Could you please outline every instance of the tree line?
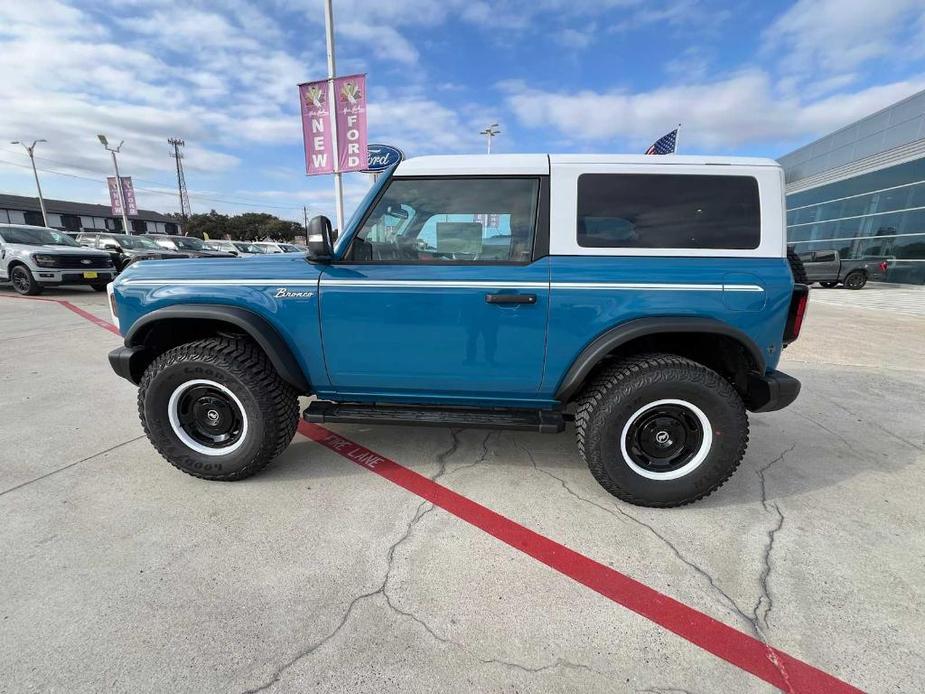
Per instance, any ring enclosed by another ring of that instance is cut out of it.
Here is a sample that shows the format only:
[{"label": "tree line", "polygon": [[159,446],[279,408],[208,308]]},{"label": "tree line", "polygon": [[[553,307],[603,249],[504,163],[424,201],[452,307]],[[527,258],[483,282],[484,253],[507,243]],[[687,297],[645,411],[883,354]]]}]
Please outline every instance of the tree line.
[{"label": "tree line", "polygon": [[281,219],[269,213],[245,213],[237,215],[229,215],[218,213],[214,209],[206,214],[193,214],[185,223],[177,213],[169,215],[178,221],[186,234],[200,238],[254,241],[269,239],[280,241],[305,240],[305,228],[299,223]]}]

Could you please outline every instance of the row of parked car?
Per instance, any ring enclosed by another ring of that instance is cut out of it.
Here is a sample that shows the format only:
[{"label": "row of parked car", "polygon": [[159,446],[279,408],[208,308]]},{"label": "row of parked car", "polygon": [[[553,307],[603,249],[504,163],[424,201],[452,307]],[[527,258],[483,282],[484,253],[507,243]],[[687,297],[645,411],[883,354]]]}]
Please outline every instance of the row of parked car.
[{"label": "row of parked car", "polygon": [[80,232],[72,235],[79,246],[107,251],[112,256],[114,264],[120,271],[130,264],[139,260],[214,257],[240,257],[262,255],[276,253],[297,253],[306,251],[293,244],[269,242],[249,242],[218,240],[204,241],[196,237],[154,234],[146,235],[131,235],[102,232]]},{"label": "row of parked car", "polygon": [[19,294],[32,295],[40,293],[45,287],[66,284],[87,284],[97,291],[103,291],[116,275],[134,262],[164,259],[254,256],[277,253],[300,253],[306,251],[296,245],[268,242],[207,241],[193,237],[166,235],[130,235],[96,231],[64,232],[44,227],[9,224],[0,226],[0,282],[9,282]]}]

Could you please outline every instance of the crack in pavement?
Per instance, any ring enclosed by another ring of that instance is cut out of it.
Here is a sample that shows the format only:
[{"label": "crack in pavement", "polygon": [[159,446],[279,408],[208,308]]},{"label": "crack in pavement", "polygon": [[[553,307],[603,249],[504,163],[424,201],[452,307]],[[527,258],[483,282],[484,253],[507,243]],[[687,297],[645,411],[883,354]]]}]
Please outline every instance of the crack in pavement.
[{"label": "crack in pavement", "polygon": [[806,419],[819,428],[834,436],[840,440],[848,452],[854,457],[863,460],[863,458],[856,453],[854,448],[844,435],[828,427],[806,413],[801,413],[801,416]]},{"label": "crack in pavement", "polygon": [[[439,642],[455,646],[471,657],[484,664],[497,664],[531,673],[537,673],[560,667],[584,670],[605,677],[610,676],[585,665],[558,658],[550,664],[533,667],[497,658],[486,658],[474,652],[463,643],[441,635],[428,623],[413,612],[400,608],[388,592],[388,586],[391,579],[398,547],[408,540],[417,524],[437,507],[424,499],[417,506],[403,533],[389,548],[386,554],[386,571],[379,588],[359,595],[352,599],[334,629],[281,665],[265,683],[257,687],[245,690],[241,694],[255,694],[269,689],[279,682],[284,673],[334,639],[348,622],[356,606],[361,602],[381,595],[387,607],[397,615],[410,619],[420,626],[433,638]],[[452,442],[448,449],[436,456],[441,468],[431,479],[435,480],[445,474],[447,461],[458,449],[460,444],[459,433],[463,430],[451,430]],[[469,467],[483,462],[487,456],[487,443],[491,433],[482,441],[483,451],[476,461],[463,467]]]},{"label": "crack in pavement", "polygon": [[[769,583],[772,570],[771,557],[777,533],[782,529],[784,522],[784,515],[776,502],[772,503],[767,500],[767,488],[766,473],[775,465],[779,463],[790,453],[795,449],[796,443],[793,443],[790,447],[782,451],[778,456],[756,471],[760,481],[761,503],[764,510],[777,516],[776,525],[767,531],[768,540],[763,553],[763,561],[764,565],[759,580],[761,592],[753,608],[752,614],[756,628],[760,629],[761,623],[766,629],[770,626],[768,621],[773,605],[773,599],[770,592]],[[759,616],[763,606],[763,611]]]},{"label": "crack in pavement", "polygon": [[694,694],[689,690],[677,687],[663,687],[654,686],[644,689],[636,690],[640,694],[674,694],[678,693],[683,694]]},{"label": "crack in pavement", "polygon": [[451,428],[450,430],[452,441],[449,449],[438,454],[436,459],[439,465],[439,469],[437,473],[429,479],[435,481],[443,475],[446,471],[447,460],[458,450],[460,443],[459,435],[464,429]]},{"label": "crack in pavement", "polygon": [[678,549],[676,545],[652,526],[615,505],[611,507],[605,506],[580,495],[571,489],[565,481],[537,464],[531,451],[526,448],[515,438],[515,446],[525,453],[536,470],[558,481],[564,490],[574,497],[599,509],[613,516],[622,522],[628,521],[643,527],[669,548],[675,557],[705,579],[711,588],[722,597],[730,608],[755,632],[758,632],[752,620],[731,596],[718,585],[712,575],[693,561],[689,559]]},{"label": "crack in pavement", "polygon": [[[769,582],[771,571],[770,557],[776,535],[783,527],[784,517],[776,503],[770,504],[767,499],[765,473],[795,448],[795,443],[757,472],[761,483],[761,502],[764,510],[769,513],[772,507],[778,518],[778,523],[768,533],[769,540],[764,552],[764,561],[765,567],[759,580],[759,586],[762,592],[750,616],[740,607],[736,601],[717,584],[710,573],[683,555],[673,542],[659,532],[652,526],[637,518],[616,505],[607,507],[577,493],[561,478],[538,465],[531,451],[522,445],[515,437],[514,441],[516,446],[525,453],[536,470],[558,481],[565,491],[580,501],[587,503],[625,522],[627,520],[644,527],[669,548],[677,558],[704,578],[713,590],[723,597],[727,604],[750,628],[756,639],[764,645],[769,660],[778,670],[790,690],[789,677],[783,664],[776,655],[764,631],[768,626],[768,617],[773,606],[773,601],[770,595]],[[764,603],[763,626],[758,614]]]},{"label": "crack in pavement", "polygon": [[488,441],[496,432],[491,431],[487,433],[482,442],[482,451],[475,461],[458,466],[454,468],[450,471],[450,474],[455,474],[464,469],[470,468],[478,465],[484,463],[488,456]]},{"label": "crack in pavement", "polygon": [[[920,451],[925,451],[925,446],[919,444],[913,441],[908,440],[903,436],[894,432],[875,421],[861,418],[859,421],[869,424],[879,429],[888,435],[905,444]],[[850,410],[837,401],[822,394],[823,398],[843,411],[851,416],[856,417],[857,413]]]},{"label": "crack in pavement", "polygon": [[80,464],[86,462],[146,437],[144,434],[138,436],[110,447],[79,460],[68,464],[44,474],[0,492],[0,497],[27,486],[44,479]]}]

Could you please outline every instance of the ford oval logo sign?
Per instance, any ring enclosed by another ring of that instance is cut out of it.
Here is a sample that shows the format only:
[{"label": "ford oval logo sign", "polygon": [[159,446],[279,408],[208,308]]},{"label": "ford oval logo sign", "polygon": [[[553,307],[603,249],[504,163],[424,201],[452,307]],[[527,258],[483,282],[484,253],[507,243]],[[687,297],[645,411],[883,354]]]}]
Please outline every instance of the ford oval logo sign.
[{"label": "ford oval logo sign", "polygon": [[403,152],[397,148],[389,145],[379,144],[369,144],[367,148],[368,150],[368,164],[365,170],[369,172],[380,172],[385,170],[400,162],[404,157]]}]

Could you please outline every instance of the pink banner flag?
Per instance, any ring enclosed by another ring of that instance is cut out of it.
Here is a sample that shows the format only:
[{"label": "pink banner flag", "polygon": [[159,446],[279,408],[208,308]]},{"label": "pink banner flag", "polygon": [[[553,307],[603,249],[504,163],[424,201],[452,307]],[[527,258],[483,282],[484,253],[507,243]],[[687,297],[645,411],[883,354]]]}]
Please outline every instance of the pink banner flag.
[{"label": "pink banner flag", "polygon": [[120,198],[118,185],[115,177],[108,177],[107,180],[111,203],[111,211],[114,216],[121,216],[122,212],[122,202]]},{"label": "pink banner flag", "polygon": [[122,188],[126,206],[127,214],[133,216],[137,216],[138,212],[136,200],[131,177],[122,177]]},{"label": "pink banner flag", "polygon": [[[126,214],[134,216],[138,214],[137,206],[131,177],[121,177],[122,187],[122,193],[126,202]],[[108,177],[107,182],[110,196],[112,215],[117,216],[122,216],[122,201],[119,194],[119,188],[115,177]]]},{"label": "pink banner flag", "polygon": [[365,75],[353,75],[334,79],[336,103],[337,134],[339,171],[343,172],[364,171],[367,167],[368,160],[367,149],[367,99],[365,81]]},{"label": "pink banner flag", "polygon": [[332,145],[330,113],[328,106],[328,82],[324,80],[299,85],[306,166],[306,174],[311,175],[331,174],[335,170]]}]

